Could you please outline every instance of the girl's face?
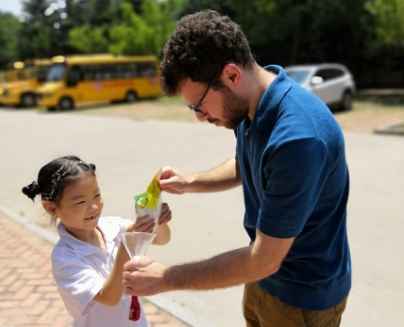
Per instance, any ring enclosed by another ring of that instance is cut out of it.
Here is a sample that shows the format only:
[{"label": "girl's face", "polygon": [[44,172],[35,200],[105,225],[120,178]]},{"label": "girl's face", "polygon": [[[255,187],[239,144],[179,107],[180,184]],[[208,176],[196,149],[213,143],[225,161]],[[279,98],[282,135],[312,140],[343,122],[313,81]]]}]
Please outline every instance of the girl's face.
[{"label": "girl's face", "polygon": [[52,212],[57,217],[59,218],[66,228],[72,230],[90,231],[95,229],[102,211],[103,203],[97,181],[96,176],[88,173],[81,173],[78,179],[72,182],[65,187],[61,199],[57,204],[53,202],[54,206]]}]

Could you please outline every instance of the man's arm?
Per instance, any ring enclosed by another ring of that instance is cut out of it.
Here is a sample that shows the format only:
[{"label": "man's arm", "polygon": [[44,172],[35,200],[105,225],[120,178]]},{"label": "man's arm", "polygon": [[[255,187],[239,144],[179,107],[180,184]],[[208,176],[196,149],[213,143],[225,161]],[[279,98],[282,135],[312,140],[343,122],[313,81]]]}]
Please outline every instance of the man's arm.
[{"label": "man's arm", "polygon": [[165,275],[168,285],[176,289],[182,289],[205,290],[229,287],[262,279],[276,272],[279,268],[283,260],[290,248],[293,242],[294,238],[283,239],[267,236],[257,231],[257,239],[251,246],[231,251],[201,262],[169,267]]},{"label": "man's arm", "polygon": [[239,171],[238,164],[235,158],[233,158],[228,160],[216,167],[206,172],[201,172],[189,175],[183,175],[170,167],[163,168],[160,177],[160,185],[161,189],[170,193],[183,194],[181,193],[204,192],[214,192],[227,190],[240,185],[241,181]]},{"label": "man's arm", "polygon": [[295,238],[290,238],[284,239],[267,236],[257,230],[257,237],[255,242],[251,246],[235,250],[213,257],[210,259],[198,262],[173,266],[167,268],[155,262],[148,261],[131,262],[125,265],[124,282],[127,292],[137,295],[150,295],[173,290],[206,290],[224,288],[255,281],[262,279],[276,272],[287,254]]}]

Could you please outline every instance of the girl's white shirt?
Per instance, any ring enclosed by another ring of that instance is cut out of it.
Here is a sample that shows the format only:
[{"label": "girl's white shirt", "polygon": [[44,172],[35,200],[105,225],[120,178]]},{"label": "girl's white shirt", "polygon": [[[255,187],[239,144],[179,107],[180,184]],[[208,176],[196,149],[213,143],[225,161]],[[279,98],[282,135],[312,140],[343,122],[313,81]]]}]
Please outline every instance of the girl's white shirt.
[{"label": "girl's white shirt", "polygon": [[58,226],[58,233],[60,237],[52,252],[52,271],[60,294],[67,310],[72,316],[74,320],[73,327],[147,327],[148,324],[142,308],[140,320],[135,322],[128,319],[131,299],[126,295],[122,295],[120,302],[114,306],[107,306],[95,301],[94,298],[102,288],[113,266],[119,245],[121,241],[120,233],[129,225],[131,221],[118,217],[100,217],[98,227],[103,234],[106,242],[106,250],[100,248],[77,239],[67,231],[61,222]]}]

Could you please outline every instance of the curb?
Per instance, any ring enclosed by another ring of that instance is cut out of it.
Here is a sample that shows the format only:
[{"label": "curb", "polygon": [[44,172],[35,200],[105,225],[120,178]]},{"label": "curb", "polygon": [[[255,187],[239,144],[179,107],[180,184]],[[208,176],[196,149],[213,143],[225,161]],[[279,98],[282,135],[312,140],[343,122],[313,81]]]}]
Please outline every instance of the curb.
[{"label": "curb", "polygon": [[389,125],[386,126],[382,128],[376,129],[373,132],[376,134],[383,135],[400,136],[404,136],[404,124],[402,121],[401,123],[397,123]]}]

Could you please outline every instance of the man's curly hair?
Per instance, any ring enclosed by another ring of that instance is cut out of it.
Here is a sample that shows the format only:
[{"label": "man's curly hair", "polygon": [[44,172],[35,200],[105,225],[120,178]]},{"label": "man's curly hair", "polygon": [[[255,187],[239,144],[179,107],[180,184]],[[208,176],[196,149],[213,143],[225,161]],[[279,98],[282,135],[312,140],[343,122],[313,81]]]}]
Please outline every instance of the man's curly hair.
[{"label": "man's curly hair", "polygon": [[220,15],[218,12],[211,10],[206,10],[185,16],[179,21],[174,32],[166,44],[163,50],[163,59],[161,65],[161,70],[162,86],[167,94],[172,95],[177,94],[179,85],[184,79],[189,78],[193,81],[198,82],[209,83],[213,86],[220,86],[218,79],[224,66],[228,63],[234,63],[242,65],[244,67],[250,67],[255,61],[250,49],[249,44],[246,37],[239,26],[228,17]]}]

